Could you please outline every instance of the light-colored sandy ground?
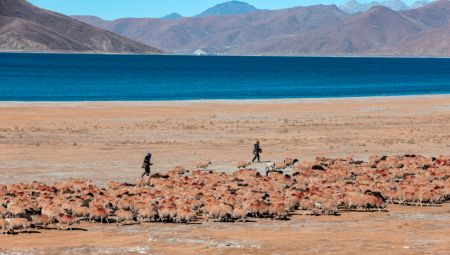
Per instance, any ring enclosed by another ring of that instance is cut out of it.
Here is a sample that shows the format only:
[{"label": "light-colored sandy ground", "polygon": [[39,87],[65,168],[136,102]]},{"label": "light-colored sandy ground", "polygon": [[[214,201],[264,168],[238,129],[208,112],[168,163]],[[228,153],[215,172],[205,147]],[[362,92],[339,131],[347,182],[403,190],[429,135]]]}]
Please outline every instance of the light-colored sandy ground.
[{"label": "light-colored sandy ground", "polygon": [[[142,159],[148,150],[153,151],[154,171],[162,172],[180,164],[192,169],[197,161],[213,161],[212,170],[231,171],[235,161],[251,159],[252,143],[259,138],[263,149],[263,160],[279,160],[288,155],[308,160],[318,156],[341,157],[352,156],[357,159],[367,159],[367,155],[418,154],[429,156],[450,154],[450,96],[289,100],[224,102],[108,103],[62,103],[26,104],[0,103],[0,183],[28,182],[33,180],[49,182],[76,177],[86,177],[101,184],[108,180],[132,181],[140,174]],[[294,215],[290,221],[259,220],[252,223],[205,223],[193,225],[153,224],[120,228],[85,224],[80,227],[89,231],[62,232],[53,230],[44,231],[40,234],[25,234],[0,238],[0,247],[8,253],[69,254],[96,253],[205,254],[321,254],[325,253],[344,254],[421,254],[425,253],[450,254],[450,203],[441,207],[425,208],[389,206],[386,213],[346,213],[337,217],[318,217]],[[252,167],[264,168],[264,163]]]},{"label": "light-colored sandy ground", "polygon": [[[417,154],[432,156],[443,154],[448,155],[450,151],[450,96],[410,97],[306,100],[230,102],[107,103],[23,104],[0,103],[0,183],[27,181],[51,181],[83,176],[101,183],[107,180],[132,181],[139,175],[143,158],[148,150],[152,151],[154,164],[153,171],[166,171],[179,164],[192,169],[197,161],[212,161],[214,170],[231,170],[235,161],[251,159],[252,146],[257,138],[261,140],[263,151],[262,160],[279,160],[289,155],[303,159],[312,159],[317,156],[341,157],[352,156],[357,159],[367,159],[368,155]],[[263,164],[255,166],[263,168]]]}]

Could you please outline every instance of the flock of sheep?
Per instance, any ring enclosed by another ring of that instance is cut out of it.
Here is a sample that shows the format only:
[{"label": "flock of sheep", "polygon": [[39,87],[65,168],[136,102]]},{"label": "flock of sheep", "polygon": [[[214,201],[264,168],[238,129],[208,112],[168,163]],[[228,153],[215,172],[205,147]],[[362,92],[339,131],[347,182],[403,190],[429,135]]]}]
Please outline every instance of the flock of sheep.
[{"label": "flock of sheep", "polygon": [[317,158],[311,162],[302,162],[288,157],[282,162],[268,165],[263,173],[251,168],[251,164],[242,161],[236,164],[237,170],[231,174],[206,170],[211,162],[199,163],[196,170],[190,171],[180,166],[171,170],[166,174],[155,174],[148,178],[139,179],[133,184],[114,182],[109,182],[106,188],[102,188],[87,180],[77,179],[48,185],[41,183],[0,185],[0,227],[2,235],[19,231],[26,232],[32,229],[54,227],[58,229],[70,229],[81,221],[112,223],[119,225],[149,222],[158,222],[189,223],[201,221],[218,221],[222,222],[245,221],[249,218],[270,218],[287,220],[295,210],[297,214],[328,215],[337,215],[344,211],[363,210],[383,210],[390,203],[419,206],[426,206],[440,204],[450,198],[450,157],[430,158],[412,155],[396,156],[370,157],[368,162],[356,161],[350,158],[345,159]]}]

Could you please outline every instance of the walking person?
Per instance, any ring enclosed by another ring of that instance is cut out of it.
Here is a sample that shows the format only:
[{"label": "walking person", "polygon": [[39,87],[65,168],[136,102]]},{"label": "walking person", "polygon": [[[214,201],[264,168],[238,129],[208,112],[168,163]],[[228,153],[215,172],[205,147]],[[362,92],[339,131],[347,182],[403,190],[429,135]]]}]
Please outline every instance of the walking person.
[{"label": "walking person", "polygon": [[145,156],[144,161],[142,167],[144,170],[144,172],[141,177],[142,179],[145,175],[150,176],[150,166],[152,165],[151,160],[152,155],[153,154],[149,153]]},{"label": "walking person", "polygon": [[259,161],[260,163],[260,153],[262,153],[262,150],[260,146],[260,141],[259,143],[258,139],[254,145],[254,147],[253,151],[254,157],[252,161],[253,162],[255,162],[256,159],[258,163]]}]

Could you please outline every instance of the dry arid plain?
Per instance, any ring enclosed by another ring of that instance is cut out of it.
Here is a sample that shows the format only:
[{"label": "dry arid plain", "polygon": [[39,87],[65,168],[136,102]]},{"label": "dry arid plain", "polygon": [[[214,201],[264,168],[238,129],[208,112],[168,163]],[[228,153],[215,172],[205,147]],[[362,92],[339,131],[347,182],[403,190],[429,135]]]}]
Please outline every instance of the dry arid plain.
[{"label": "dry arid plain", "polygon": [[[153,155],[152,172],[164,173],[178,165],[194,170],[198,161],[212,161],[209,170],[231,173],[236,170],[235,163],[242,160],[251,161],[253,144],[257,138],[261,143],[263,161],[282,161],[286,156],[310,161],[320,156],[335,158],[352,156],[354,160],[367,160],[370,155],[394,155],[415,154],[429,157],[442,155],[450,157],[450,96],[434,96],[246,101],[152,102],[44,103],[0,103],[0,184],[6,184],[36,181],[50,183],[77,178],[86,178],[101,186],[106,186],[109,181],[134,182],[141,173],[142,160],[149,150]],[[200,221],[193,224],[151,223],[118,227],[114,225],[81,223],[72,231],[43,230],[0,237],[0,254],[269,254],[450,254],[450,203],[422,206],[389,205],[380,212],[343,212],[338,216],[314,216],[294,213],[289,220],[253,219],[248,222],[221,223]],[[249,166],[261,171],[267,166],[264,162]]]}]

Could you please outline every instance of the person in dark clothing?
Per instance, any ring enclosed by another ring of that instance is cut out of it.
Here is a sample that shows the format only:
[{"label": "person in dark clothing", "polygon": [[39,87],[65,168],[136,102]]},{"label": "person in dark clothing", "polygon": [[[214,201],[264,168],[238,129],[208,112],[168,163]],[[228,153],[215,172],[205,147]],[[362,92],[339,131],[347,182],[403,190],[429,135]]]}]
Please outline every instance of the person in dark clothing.
[{"label": "person in dark clothing", "polygon": [[260,153],[262,153],[262,148],[261,150],[259,141],[256,141],[255,145],[254,143],[254,149],[253,151],[254,157],[252,161],[253,162],[255,162],[256,159],[259,163],[260,161]]},{"label": "person in dark clothing", "polygon": [[144,161],[142,167],[144,170],[144,172],[141,177],[142,179],[145,175],[149,176],[150,174],[150,166],[152,165],[151,160],[152,155],[153,154],[149,153],[145,156]]}]

